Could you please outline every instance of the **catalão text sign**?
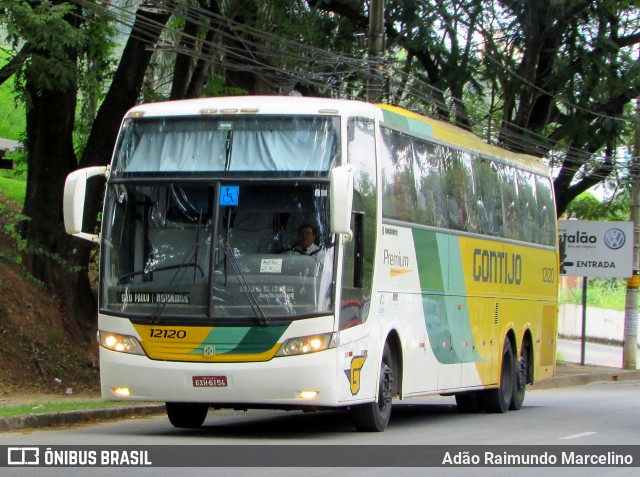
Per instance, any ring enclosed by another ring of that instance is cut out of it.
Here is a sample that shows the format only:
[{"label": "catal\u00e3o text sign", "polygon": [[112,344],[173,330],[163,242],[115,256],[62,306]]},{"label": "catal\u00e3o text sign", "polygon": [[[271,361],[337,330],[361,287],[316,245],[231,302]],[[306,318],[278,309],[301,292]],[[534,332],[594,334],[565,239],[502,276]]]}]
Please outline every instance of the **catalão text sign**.
[{"label": "catal\u00e3o text sign", "polygon": [[591,277],[612,277],[629,278],[633,273],[633,226],[631,222],[588,221],[560,220],[558,224],[560,247],[560,275]]}]

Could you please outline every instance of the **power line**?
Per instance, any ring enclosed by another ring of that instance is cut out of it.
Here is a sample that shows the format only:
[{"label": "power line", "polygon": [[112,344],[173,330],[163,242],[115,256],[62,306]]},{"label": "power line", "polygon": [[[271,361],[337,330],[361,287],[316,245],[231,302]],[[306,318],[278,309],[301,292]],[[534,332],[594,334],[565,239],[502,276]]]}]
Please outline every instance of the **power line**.
[{"label": "power line", "polygon": [[[629,123],[633,123],[634,119],[629,119],[608,115],[585,108],[569,101],[536,85],[526,78],[523,77],[503,63],[499,61],[493,56],[488,53],[485,48],[483,57],[487,58],[510,75],[519,79],[524,84],[536,91],[551,98],[556,102],[596,117]],[[445,19],[440,18],[440,21],[454,31],[457,31],[457,28]],[[479,29],[475,31],[482,37],[482,43],[486,43],[485,35],[485,31]],[[463,19],[457,18],[459,22],[468,28],[473,28]],[[419,0],[425,6],[430,6],[426,0]],[[484,10],[493,11],[493,8],[485,8]]]}]

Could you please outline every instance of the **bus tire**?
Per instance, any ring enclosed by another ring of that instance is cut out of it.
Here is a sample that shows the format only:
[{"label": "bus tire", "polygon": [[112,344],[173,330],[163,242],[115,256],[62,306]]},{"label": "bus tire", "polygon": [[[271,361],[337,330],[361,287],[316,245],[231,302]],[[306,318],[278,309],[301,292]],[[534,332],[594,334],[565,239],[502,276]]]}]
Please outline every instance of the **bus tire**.
[{"label": "bus tire", "polygon": [[521,410],[525,397],[527,377],[528,362],[527,361],[527,353],[526,348],[523,348],[521,356],[515,367],[515,377],[513,393],[510,405],[510,410]]},{"label": "bus tire", "polygon": [[496,413],[504,413],[508,411],[510,407],[514,391],[515,383],[515,366],[513,352],[511,343],[508,337],[504,341],[501,363],[501,370],[499,386],[497,388],[484,391],[483,400],[484,411]]},{"label": "bus tire", "polygon": [[464,393],[459,393],[455,394],[455,398],[457,406],[458,411],[461,413],[469,414],[481,412],[482,408],[481,397],[478,393],[474,392],[466,392]]},{"label": "bus tire", "polygon": [[381,432],[385,430],[388,424],[390,418],[392,406],[392,399],[395,392],[395,378],[396,380],[393,358],[388,344],[385,345],[381,362],[379,382],[378,397],[377,401],[361,405],[354,406],[351,410],[352,418],[355,426],[358,431],[367,432]]},{"label": "bus tire", "polygon": [[172,425],[177,428],[197,428],[202,425],[207,415],[209,407],[207,404],[186,403],[166,402],[166,410],[168,418]]}]

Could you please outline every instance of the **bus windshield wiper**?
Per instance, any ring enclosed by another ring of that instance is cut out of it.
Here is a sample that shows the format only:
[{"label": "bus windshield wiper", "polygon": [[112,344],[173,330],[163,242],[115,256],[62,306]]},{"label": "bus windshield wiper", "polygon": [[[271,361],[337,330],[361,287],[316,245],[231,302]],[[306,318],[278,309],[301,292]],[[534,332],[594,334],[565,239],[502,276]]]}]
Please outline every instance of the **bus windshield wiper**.
[{"label": "bus windshield wiper", "polygon": [[[200,271],[203,278],[204,278],[204,273],[201,267],[197,264],[200,235],[200,231],[202,226],[202,213],[201,211],[198,220],[198,225],[195,242],[191,244],[189,248],[186,252],[183,260],[181,264],[157,268],[151,271],[171,270],[170,269],[176,268],[176,271],[169,283],[168,290],[173,290],[173,287],[183,279],[186,273],[187,268],[192,267],[194,268],[193,282],[195,285],[196,279],[196,270]],[[151,323],[157,323],[161,317],[167,305],[166,301],[158,303],[151,314]],[[193,262],[188,261],[193,254]]]},{"label": "bus windshield wiper", "polygon": [[223,248],[224,252],[236,275],[240,284],[241,289],[247,298],[247,300],[256,318],[261,325],[267,325],[270,321],[262,309],[251,290],[232,250],[228,243],[224,243]]}]

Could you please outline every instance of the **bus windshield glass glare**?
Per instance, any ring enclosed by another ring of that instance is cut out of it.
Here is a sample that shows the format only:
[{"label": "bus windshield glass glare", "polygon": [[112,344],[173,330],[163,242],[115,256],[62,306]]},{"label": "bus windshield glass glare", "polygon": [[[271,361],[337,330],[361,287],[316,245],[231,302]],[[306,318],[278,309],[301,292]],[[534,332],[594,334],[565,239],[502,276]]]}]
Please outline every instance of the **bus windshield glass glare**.
[{"label": "bus windshield glass glare", "polygon": [[[330,313],[333,307],[333,238],[329,235],[328,172],[336,163],[340,154],[339,118],[326,116],[275,116],[195,117],[127,118],[118,142],[105,206],[100,306],[104,312],[154,319],[177,318],[217,320],[257,319],[263,325],[275,318],[291,318]],[[313,227],[317,252],[312,256],[294,251],[301,225]]]},{"label": "bus windshield glass glare", "polygon": [[337,160],[339,148],[339,119],[335,117],[315,116],[243,116],[239,117],[176,117],[127,119],[124,123],[115,157],[113,171],[117,174],[128,173],[237,172],[329,171]]}]

